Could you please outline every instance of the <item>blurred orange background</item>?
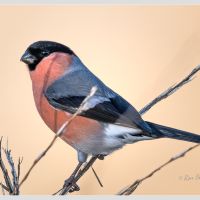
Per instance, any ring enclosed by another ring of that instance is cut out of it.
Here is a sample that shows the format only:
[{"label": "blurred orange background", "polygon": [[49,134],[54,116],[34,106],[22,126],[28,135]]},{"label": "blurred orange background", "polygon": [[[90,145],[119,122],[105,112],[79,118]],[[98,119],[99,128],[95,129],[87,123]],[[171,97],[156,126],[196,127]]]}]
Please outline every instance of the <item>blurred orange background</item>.
[{"label": "blurred orange background", "polygon": [[[32,95],[31,83],[26,66],[19,61],[22,54],[29,44],[38,40],[51,40],[63,43],[73,49],[76,53],[89,68],[108,85],[132,103],[138,110],[164,90],[178,81],[193,69],[196,65],[200,64],[200,6],[194,6],[99,6],[85,5],[75,6],[0,6],[0,23],[1,29],[0,36],[0,55],[1,59],[0,74],[1,96],[0,103],[1,107],[0,118],[0,135],[4,136],[4,145],[7,137],[15,160],[20,156],[24,157],[22,168],[22,175],[26,172],[33,160],[51,141],[53,134],[42,121],[35,107]],[[192,143],[168,139],[152,140],[129,145],[107,157],[102,161],[97,161],[94,166],[104,185],[104,188],[100,188],[91,170],[79,181],[81,191],[75,194],[114,194],[133,181],[145,175],[177,153],[192,145]],[[142,117],[146,120],[151,121],[200,134],[200,89],[200,76],[198,75],[193,81],[182,88],[166,100],[158,104]],[[21,189],[21,194],[51,194],[61,187],[65,178],[69,176],[77,163],[76,152],[69,146],[59,139],[43,160],[39,163]],[[200,148],[194,150],[185,157],[171,164],[145,182],[136,190],[134,194],[199,194],[200,179],[196,180],[184,181],[180,178],[188,175],[192,177],[200,176]]]}]

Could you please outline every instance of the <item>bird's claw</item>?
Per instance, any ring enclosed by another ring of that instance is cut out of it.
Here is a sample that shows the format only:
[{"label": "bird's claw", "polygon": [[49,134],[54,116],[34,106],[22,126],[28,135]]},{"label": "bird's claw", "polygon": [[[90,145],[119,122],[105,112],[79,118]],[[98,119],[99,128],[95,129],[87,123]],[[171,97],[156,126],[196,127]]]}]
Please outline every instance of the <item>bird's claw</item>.
[{"label": "bird's claw", "polygon": [[80,187],[75,183],[76,184],[72,185],[69,191],[71,193],[77,191],[81,190],[80,189]]},{"label": "bird's claw", "polygon": [[74,177],[71,177],[67,179],[64,181],[63,189],[65,187],[67,187],[72,184]]},{"label": "bird's claw", "polygon": [[79,191],[80,190],[79,186],[75,183],[73,183],[74,177],[72,177],[68,178],[67,180],[65,180],[63,188],[71,186],[70,187],[69,192],[71,193],[75,191]]}]

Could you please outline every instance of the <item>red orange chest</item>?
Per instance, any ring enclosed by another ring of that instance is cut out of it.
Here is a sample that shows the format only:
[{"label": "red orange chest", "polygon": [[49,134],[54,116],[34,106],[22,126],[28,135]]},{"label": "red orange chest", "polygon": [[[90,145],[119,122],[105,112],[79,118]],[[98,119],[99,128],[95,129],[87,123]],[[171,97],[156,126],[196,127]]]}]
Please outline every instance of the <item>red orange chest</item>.
[{"label": "red orange chest", "polygon": [[[30,74],[32,81],[33,93],[36,106],[38,111],[40,115],[43,120],[52,131],[57,132],[64,122],[70,118],[71,114],[63,111],[57,110],[51,106],[44,95],[44,93],[48,86],[56,80],[70,67],[71,59],[70,55],[62,53],[53,53],[48,57],[44,59],[40,62],[35,70],[30,72]],[[97,133],[101,126],[97,121],[83,117],[77,116],[63,134],[61,138],[74,147],[74,144],[87,138],[91,134]]]}]

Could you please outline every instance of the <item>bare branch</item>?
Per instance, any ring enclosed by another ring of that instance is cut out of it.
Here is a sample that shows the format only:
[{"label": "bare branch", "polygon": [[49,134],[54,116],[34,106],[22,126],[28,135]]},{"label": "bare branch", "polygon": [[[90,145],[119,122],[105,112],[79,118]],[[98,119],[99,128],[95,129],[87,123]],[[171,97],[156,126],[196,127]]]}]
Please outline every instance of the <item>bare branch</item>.
[{"label": "bare branch", "polygon": [[0,167],[3,173],[4,179],[6,184],[7,190],[9,193],[10,194],[12,194],[14,190],[12,183],[7,170],[3,161],[2,156],[2,151],[1,153],[2,147],[2,141],[3,137],[1,137],[0,144]]},{"label": "bare branch", "polygon": [[13,184],[13,193],[11,194],[17,195],[19,194],[19,190],[18,177],[17,173],[15,169],[15,167],[12,156],[11,155],[11,150],[8,149],[8,145],[6,150],[5,148],[4,151],[6,156],[11,169],[11,172],[13,181],[12,186]]},{"label": "bare branch", "polygon": [[2,183],[0,183],[1,186],[3,191],[2,192],[4,191],[5,193],[5,189],[8,193],[9,191],[9,189]]},{"label": "bare branch", "polygon": [[18,161],[18,165],[17,176],[19,182],[20,173],[21,169],[21,165],[23,161],[23,157],[21,158],[19,158]]},{"label": "bare branch", "polygon": [[71,117],[70,119],[63,124],[57,132],[56,134],[50,143],[40,155],[36,158],[27,172],[23,178],[20,183],[20,187],[28,177],[32,170],[36,165],[46,154],[49,150],[54,144],[58,137],[60,137],[69,124],[73,121],[74,118],[78,115],[84,110],[86,110],[88,106],[87,103],[92,96],[96,93],[97,89],[98,88],[94,86],[91,90],[87,97],[84,99],[80,106],[77,110]]},{"label": "bare branch", "polygon": [[2,191],[2,194],[5,195],[5,190],[2,183],[0,183]]},{"label": "bare branch", "polygon": [[151,177],[157,172],[163,168],[176,160],[185,156],[186,154],[194,149],[200,145],[198,144],[197,144],[193,146],[172,157],[166,162],[157,168],[152,171],[148,174],[142,178],[137,180],[132,184],[121,190],[118,194],[119,195],[128,195],[132,194],[143,181],[150,178]]},{"label": "bare branch", "polygon": [[[2,157],[2,153],[1,153],[3,148],[2,147],[2,138],[4,137],[1,137],[0,144],[0,167],[2,172],[4,176],[4,180],[6,184],[5,186],[3,183],[0,183],[0,185],[2,189],[2,194],[5,194],[5,190],[6,191],[11,195],[19,195],[19,174],[17,174],[17,172],[15,168],[15,164],[14,164],[10,149],[8,149],[8,141],[7,144],[7,148],[3,150],[7,159],[7,161],[11,171],[11,175],[9,175],[7,168],[6,168]],[[10,180],[12,179],[12,181]],[[12,178],[11,177],[12,175]]]},{"label": "bare branch", "polygon": [[152,106],[153,106],[159,102],[163,100],[171,95],[187,83],[191,81],[196,73],[200,70],[200,65],[198,65],[198,66],[194,68],[190,74],[188,75],[182,80],[173,86],[169,87],[166,91],[162,92],[159,96],[154,99],[143,108],[141,109],[139,113],[142,115],[144,114],[149,110],[150,110]]},{"label": "bare branch", "polygon": [[103,185],[99,177],[93,167],[91,165],[91,168],[100,186],[103,187]]}]

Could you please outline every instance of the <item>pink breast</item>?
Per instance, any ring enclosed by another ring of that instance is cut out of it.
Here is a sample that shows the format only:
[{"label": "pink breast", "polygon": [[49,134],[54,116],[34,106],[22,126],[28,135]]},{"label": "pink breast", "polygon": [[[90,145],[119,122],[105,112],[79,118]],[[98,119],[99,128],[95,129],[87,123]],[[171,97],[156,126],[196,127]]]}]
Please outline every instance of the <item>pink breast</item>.
[{"label": "pink breast", "polygon": [[[34,98],[37,109],[40,115],[44,121],[47,125],[52,131],[57,132],[64,122],[66,122],[72,115],[63,111],[59,111],[53,108],[48,102],[44,95],[44,92],[46,88],[60,76],[70,67],[71,59],[70,55],[62,53],[53,53],[48,57],[44,59],[40,62],[35,70],[30,72],[30,74],[32,81]],[[97,121],[83,117],[77,116],[72,122],[63,134],[61,138],[69,144],[76,147],[76,143],[81,143],[93,134],[100,134],[101,125]]]}]

